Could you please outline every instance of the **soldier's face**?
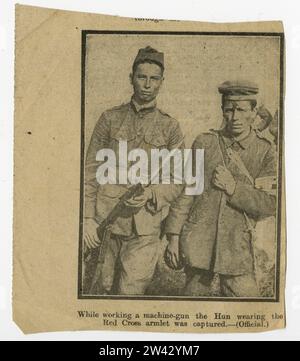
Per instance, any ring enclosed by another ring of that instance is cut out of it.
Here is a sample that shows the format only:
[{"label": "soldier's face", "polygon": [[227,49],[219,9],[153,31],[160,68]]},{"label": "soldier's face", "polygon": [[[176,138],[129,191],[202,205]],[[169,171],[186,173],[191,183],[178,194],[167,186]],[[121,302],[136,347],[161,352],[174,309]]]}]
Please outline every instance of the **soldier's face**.
[{"label": "soldier's face", "polygon": [[135,71],[131,76],[131,82],[133,86],[135,99],[142,103],[149,102],[155,99],[158,94],[160,88],[162,84],[163,80],[162,70],[159,65],[151,63],[144,63],[138,65]]},{"label": "soldier's face", "polygon": [[228,132],[234,136],[237,136],[247,132],[249,132],[251,124],[252,124],[256,116],[256,109],[252,109],[250,101],[228,101],[230,100],[224,102],[223,107],[223,116],[226,123],[226,127]]}]

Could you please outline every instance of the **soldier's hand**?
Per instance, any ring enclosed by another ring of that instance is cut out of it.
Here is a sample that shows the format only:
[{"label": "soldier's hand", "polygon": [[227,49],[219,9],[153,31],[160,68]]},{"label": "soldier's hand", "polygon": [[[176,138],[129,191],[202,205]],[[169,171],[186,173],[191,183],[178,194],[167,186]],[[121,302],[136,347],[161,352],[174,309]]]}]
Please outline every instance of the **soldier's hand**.
[{"label": "soldier's hand", "polygon": [[178,269],[179,265],[179,235],[174,235],[169,235],[168,240],[169,242],[166,249],[165,254],[166,260],[168,265],[170,265],[172,269]]},{"label": "soldier's hand", "polygon": [[84,227],[84,241],[87,247],[90,248],[95,248],[99,246],[101,242],[101,240],[99,240],[97,233],[97,229],[99,226],[97,222],[93,219],[91,218],[89,218],[85,220]]},{"label": "soldier's hand", "polygon": [[212,181],[215,186],[224,191],[230,196],[234,193],[236,185],[236,181],[231,173],[226,167],[220,165],[216,167],[213,177]]},{"label": "soldier's hand", "polygon": [[144,207],[147,202],[152,199],[153,196],[150,188],[145,188],[143,193],[142,194],[131,198],[125,201],[124,204],[129,207],[134,208],[140,208]]}]

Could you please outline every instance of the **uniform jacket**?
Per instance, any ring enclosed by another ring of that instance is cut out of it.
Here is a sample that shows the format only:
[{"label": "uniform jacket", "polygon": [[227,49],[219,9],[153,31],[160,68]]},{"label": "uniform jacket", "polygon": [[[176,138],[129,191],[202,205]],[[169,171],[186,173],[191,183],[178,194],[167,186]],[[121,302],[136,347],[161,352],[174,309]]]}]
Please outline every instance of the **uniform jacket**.
[{"label": "uniform jacket", "polygon": [[[153,148],[161,149],[165,148],[170,150],[179,146],[183,148],[183,136],[177,121],[157,108],[155,103],[148,104],[147,108],[140,108],[133,100],[130,103],[115,107],[103,113],[95,126],[87,153],[85,168],[85,212],[84,216],[94,218],[99,222],[103,220],[117,203],[120,197],[130,185],[98,185],[96,178],[96,171],[100,164],[96,160],[96,154],[98,150],[105,148],[113,149],[117,157],[117,166],[118,164],[119,140],[127,140],[128,151],[138,148],[144,149],[147,153],[150,161],[150,153]],[[140,235],[149,235],[159,232],[164,210],[176,199],[182,190],[182,185],[150,185],[153,195],[153,201],[137,212],[127,208],[114,224],[112,230],[114,234],[129,236],[134,232]]]},{"label": "uniform jacket", "polygon": [[204,191],[201,195],[187,196],[183,192],[172,206],[166,222],[166,232],[176,234],[181,232],[180,245],[187,262],[190,266],[213,271],[220,274],[239,275],[253,272],[253,258],[251,248],[249,228],[245,219],[244,212],[245,212],[253,226],[262,218],[275,215],[276,205],[276,199],[275,192],[271,190],[276,172],[276,158],[273,146],[256,131],[251,130],[250,135],[238,143],[221,132],[220,133],[224,148],[236,150],[251,176],[255,181],[256,185],[251,184],[249,180],[231,160],[225,159],[226,164],[236,180],[236,186],[233,196],[228,196],[212,184],[212,178],[215,168],[219,165],[224,165],[222,154],[218,138],[215,132],[202,134],[197,137],[193,145],[193,149],[204,149],[205,164],[204,169]]}]

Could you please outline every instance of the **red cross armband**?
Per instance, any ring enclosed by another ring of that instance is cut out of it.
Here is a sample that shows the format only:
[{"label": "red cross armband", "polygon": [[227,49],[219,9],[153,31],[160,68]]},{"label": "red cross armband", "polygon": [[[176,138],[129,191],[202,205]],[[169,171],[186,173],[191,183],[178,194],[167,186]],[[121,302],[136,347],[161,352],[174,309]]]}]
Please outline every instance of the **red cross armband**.
[{"label": "red cross armband", "polygon": [[256,189],[264,191],[270,194],[275,196],[277,192],[277,180],[276,176],[267,176],[265,177],[256,178],[255,181],[255,187]]}]

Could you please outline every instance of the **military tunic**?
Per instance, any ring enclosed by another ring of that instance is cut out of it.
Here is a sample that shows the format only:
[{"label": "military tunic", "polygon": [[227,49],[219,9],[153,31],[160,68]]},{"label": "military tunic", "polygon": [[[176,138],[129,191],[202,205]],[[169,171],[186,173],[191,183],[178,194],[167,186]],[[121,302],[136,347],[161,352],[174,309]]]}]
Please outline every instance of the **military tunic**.
[{"label": "military tunic", "polygon": [[[256,131],[251,130],[249,136],[238,142],[220,132],[225,149],[231,149],[238,153],[251,176],[255,181],[254,186],[245,174],[232,162],[222,158],[226,157],[221,150],[218,135],[214,132],[199,135],[194,142],[193,149],[204,149],[205,162],[204,179],[205,184],[203,194],[194,196],[185,196],[184,191],[171,208],[166,225],[166,233],[181,234],[180,241],[182,250],[188,266],[224,275],[236,276],[249,274],[253,273],[253,258],[249,228],[245,218],[245,213],[254,227],[259,219],[275,215],[276,207],[276,198],[274,190],[265,188],[258,184],[265,184],[260,180],[268,180],[270,185],[276,174],[276,157],[274,147]],[[218,165],[224,165],[224,160],[236,181],[236,187],[233,195],[229,196],[224,192],[215,187],[212,182],[213,173]]]},{"label": "military tunic", "polygon": [[[157,108],[155,101],[141,107],[132,99],[130,103],[115,107],[103,113],[95,126],[87,153],[85,168],[85,207],[84,218],[94,218],[99,223],[104,220],[130,185],[116,184],[99,185],[96,179],[96,171],[100,164],[96,160],[96,154],[100,149],[107,148],[114,150],[118,162],[119,141],[127,141],[128,152],[137,148],[142,149],[147,153],[150,166],[152,149],[166,149],[170,150],[178,147],[183,148],[183,136],[177,121]],[[150,186],[154,198],[142,208],[138,210],[127,207],[112,226],[113,236],[108,249],[104,266],[102,281],[108,292],[114,280],[117,257],[120,263],[118,293],[129,294],[142,294],[153,276],[158,256],[159,237],[161,224],[164,216],[164,210],[168,208],[171,202],[175,200],[182,190],[182,186],[173,184],[168,185],[156,184]]]}]

